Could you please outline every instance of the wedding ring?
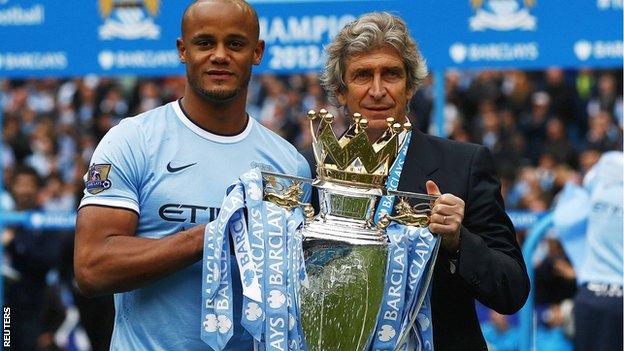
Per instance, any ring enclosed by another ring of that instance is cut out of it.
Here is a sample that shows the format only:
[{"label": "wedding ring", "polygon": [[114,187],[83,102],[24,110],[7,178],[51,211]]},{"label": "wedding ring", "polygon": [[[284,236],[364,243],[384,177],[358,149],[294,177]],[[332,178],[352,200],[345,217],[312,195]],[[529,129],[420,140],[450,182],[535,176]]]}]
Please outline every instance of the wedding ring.
[{"label": "wedding ring", "polygon": [[447,223],[446,222],[447,216],[443,216],[443,224]]}]

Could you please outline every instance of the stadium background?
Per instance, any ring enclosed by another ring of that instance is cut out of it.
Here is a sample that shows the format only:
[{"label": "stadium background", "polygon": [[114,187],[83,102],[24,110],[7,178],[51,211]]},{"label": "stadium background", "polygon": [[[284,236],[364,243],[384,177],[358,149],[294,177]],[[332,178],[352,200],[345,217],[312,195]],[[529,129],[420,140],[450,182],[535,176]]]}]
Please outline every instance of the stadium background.
[{"label": "stadium background", "polygon": [[[484,144],[492,151],[503,186],[503,197],[518,229],[518,240],[524,244],[530,227],[547,216],[566,180],[579,180],[604,150],[622,150],[623,107],[622,102],[622,0],[589,0],[581,2],[496,0],[486,1],[413,1],[391,0],[365,1],[265,1],[250,1],[260,14],[262,36],[267,42],[267,52],[249,86],[248,113],[304,151],[311,146],[304,111],[329,107],[317,77],[323,63],[322,48],[343,24],[368,11],[391,10],[405,18],[427,61],[432,74],[409,104],[412,121],[421,130],[459,140]],[[72,280],[73,222],[90,156],[101,137],[119,120],[181,97],[184,85],[183,66],[179,64],[174,44],[179,32],[179,19],[187,2],[125,1],[94,1],[0,0],[0,115],[2,119],[2,181],[7,187],[0,193],[3,229],[3,302],[11,302],[12,335],[35,339],[41,349],[106,349],[113,316],[110,297],[87,300],[79,295]],[[535,279],[529,326],[533,334],[527,345],[519,316],[504,317],[479,307],[486,339],[496,350],[529,350],[570,350],[569,300],[575,293],[574,272],[559,242],[545,231],[534,232],[542,239],[528,255]],[[16,181],[14,176],[33,169],[40,182]],[[333,110],[341,125],[347,122],[341,110]]]}]

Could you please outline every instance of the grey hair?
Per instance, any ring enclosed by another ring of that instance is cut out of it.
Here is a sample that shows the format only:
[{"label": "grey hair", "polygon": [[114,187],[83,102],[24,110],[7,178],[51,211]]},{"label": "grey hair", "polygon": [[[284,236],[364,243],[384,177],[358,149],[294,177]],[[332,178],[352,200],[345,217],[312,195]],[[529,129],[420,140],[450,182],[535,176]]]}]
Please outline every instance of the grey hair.
[{"label": "grey hair", "polygon": [[324,72],[320,78],[322,85],[325,89],[330,103],[336,106],[340,105],[336,97],[336,91],[346,91],[346,84],[343,77],[346,70],[346,59],[351,56],[369,52],[389,46],[395,49],[402,58],[405,66],[407,77],[407,90],[416,89],[421,85],[428,73],[425,61],[420,52],[416,43],[410,36],[406,24],[402,19],[387,12],[372,12],[363,15],[358,19],[346,25],[326,48],[327,59]]}]

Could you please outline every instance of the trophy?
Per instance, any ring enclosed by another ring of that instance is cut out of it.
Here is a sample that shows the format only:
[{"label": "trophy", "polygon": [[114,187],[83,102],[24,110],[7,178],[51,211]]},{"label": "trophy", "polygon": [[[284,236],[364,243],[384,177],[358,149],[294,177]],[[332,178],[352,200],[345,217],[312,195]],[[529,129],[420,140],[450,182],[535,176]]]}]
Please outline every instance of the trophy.
[{"label": "trophy", "polygon": [[[370,141],[365,131],[368,124],[367,120],[357,113],[352,116],[352,123],[339,139],[332,128],[334,117],[323,109],[318,112],[310,111],[308,117],[313,137],[313,148],[317,166],[317,179],[312,180],[269,172],[262,172],[265,182],[264,199],[290,210],[301,205],[307,219],[302,229],[305,266],[308,277],[308,287],[300,290],[300,303],[301,321],[308,350],[323,351],[333,350],[360,351],[369,348],[382,302],[387,265],[389,239],[385,230],[392,221],[409,226],[426,227],[429,221],[430,203],[438,197],[404,192],[386,188],[386,184],[394,163],[406,143],[406,137],[411,128],[410,122],[399,124],[392,118],[387,119],[388,127],[377,141]],[[299,202],[302,183],[310,183],[319,190],[320,213],[315,216],[312,206]],[[375,215],[380,201],[384,201],[388,195],[398,196],[398,201],[387,211]],[[291,186],[280,185],[279,179],[290,179]],[[408,202],[408,197],[418,204],[414,206]],[[314,124],[319,124],[315,132]]]}]

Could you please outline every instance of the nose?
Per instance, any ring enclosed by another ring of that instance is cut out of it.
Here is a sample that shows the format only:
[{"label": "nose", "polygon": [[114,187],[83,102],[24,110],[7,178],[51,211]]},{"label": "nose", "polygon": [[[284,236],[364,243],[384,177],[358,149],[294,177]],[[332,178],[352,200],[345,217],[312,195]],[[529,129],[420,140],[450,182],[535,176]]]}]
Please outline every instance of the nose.
[{"label": "nose", "polygon": [[375,73],[373,79],[372,84],[369,90],[369,93],[371,97],[375,100],[380,100],[385,97],[386,93],[386,90],[384,86],[383,82],[381,78],[381,74],[377,73]]},{"label": "nose", "polygon": [[229,56],[226,48],[224,44],[223,43],[219,43],[214,49],[214,50],[210,58],[212,63],[217,64],[227,64],[229,61]]}]

